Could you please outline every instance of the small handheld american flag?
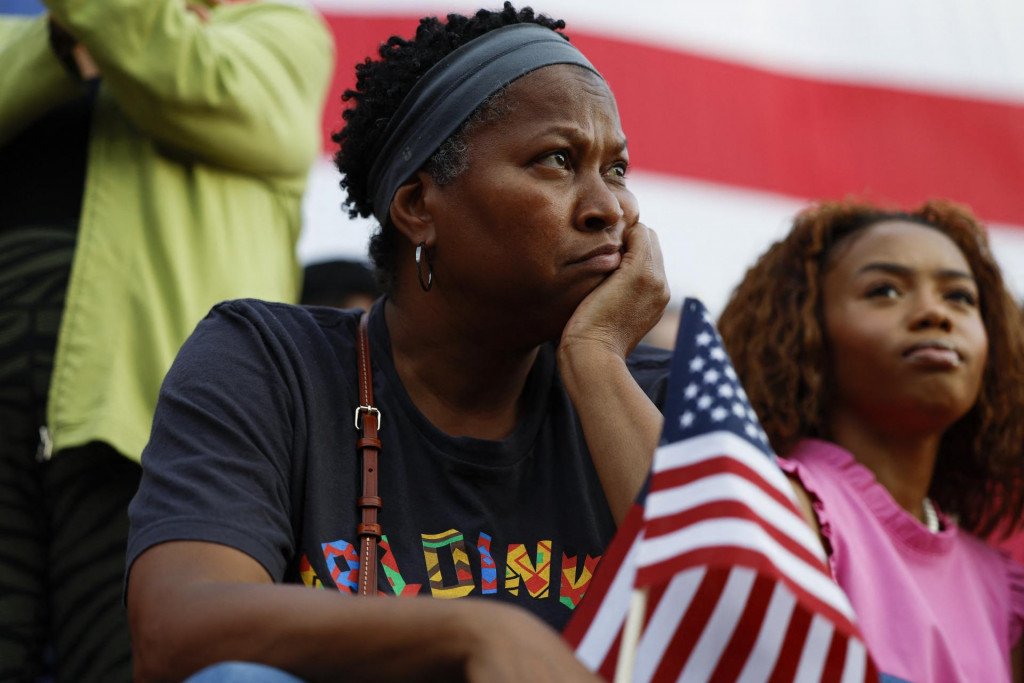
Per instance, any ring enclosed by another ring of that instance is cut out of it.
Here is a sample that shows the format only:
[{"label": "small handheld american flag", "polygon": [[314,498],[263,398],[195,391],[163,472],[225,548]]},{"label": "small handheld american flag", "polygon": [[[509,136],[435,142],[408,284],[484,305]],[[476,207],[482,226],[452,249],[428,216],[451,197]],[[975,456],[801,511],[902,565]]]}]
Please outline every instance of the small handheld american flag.
[{"label": "small handheld american flag", "polygon": [[775,456],[737,378],[708,313],[698,300],[686,299],[672,363],[661,446],[656,451],[649,480],[607,550],[586,595],[563,634],[583,663],[609,680],[648,681],[878,681],[877,673],[865,648],[847,597],[830,577],[821,544],[798,511],[790,485],[774,461]]}]

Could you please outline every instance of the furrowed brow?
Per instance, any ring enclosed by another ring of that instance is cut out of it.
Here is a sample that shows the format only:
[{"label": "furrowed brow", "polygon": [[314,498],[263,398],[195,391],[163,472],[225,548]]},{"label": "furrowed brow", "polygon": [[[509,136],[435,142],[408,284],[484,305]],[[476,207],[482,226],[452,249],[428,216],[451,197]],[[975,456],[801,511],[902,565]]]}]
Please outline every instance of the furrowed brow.
[{"label": "furrowed brow", "polygon": [[[580,145],[586,142],[588,138],[586,134],[578,128],[565,126],[553,126],[542,131],[539,135],[544,136],[550,135],[560,137],[566,140],[571,144],[576,145]],[[618,151],[623,152],[628,149],[628,139],[624,136],[616,141],[619,146]]]}]

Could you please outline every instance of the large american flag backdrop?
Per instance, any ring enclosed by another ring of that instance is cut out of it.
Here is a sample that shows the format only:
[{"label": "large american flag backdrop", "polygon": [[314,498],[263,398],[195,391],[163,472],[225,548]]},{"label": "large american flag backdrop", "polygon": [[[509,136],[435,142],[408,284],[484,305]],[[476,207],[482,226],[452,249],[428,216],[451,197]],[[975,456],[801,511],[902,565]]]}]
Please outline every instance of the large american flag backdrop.
[{"label": "large american flag backdrop", "polygon": [[[821,545],[796,508],[789,483],[774,462],[774,456],[703,305],[694,299],[685,300],[666,399],[663,440],[655,455],[649,482],[610,545],[585,596],[563,634],[583,662],[609,679],[622,667],[623,679],[640,683],[670,681],[877,681],[877,676],[862,643],[849,602],[828,573]],[[636,594],[646,600],[634,639],[625,624]]]},{"label": "large american flag backdrop", "polygon": [[[970,205],[993,229],[995,252],[1020,296],[1024,296],[1024,39],[1024,4],[1015,0],[719,0],[535,0],[532,7],[568,22],[567,32],[607,78],[618,99],[631,156],[631,187],[640,200],[642,221],[659,231],[674,297],[698,296],[715,315],[749,263],[784,232],[793,214],[811,198],[838,198],[854,194],[911,205],[933,196],[948,196]],[[314,0],[336,34],[338,67],[324,120],[325,159],[313,174],[300,257],[307,262],[338,254],[364,254],[369,224],[347,225],[341,214],[337,177],[326,158],[330,145],[326,132],[340,126],[340,92],[354,82],[353,67],[391,33],[411,35],[419,16],[500,6],[500,1]]]},{"label": "large american flag backdrop", "polygon": [[[862,196],[909,206],[938,195],[967,203],[991,228],[995,251],[1018,297],[1024,296],[1024,40],[1024,3],[1014,0],[658,0],[537,0],[529,5],[568,22],[568,32],[608,80],[618,99],[631,154],[631,186],[641,203],[643,221],[659,232],[675,300],[697,295],[716,314],[751,261],[785,231],[793,214],[811,199]],[[284,0],[310,3],[326,17],[337,43],[336,69],[323,120],[323,156],[312,173],[298,255],[305,264],[336,257],[365,258],[370,221],[349,221],[342,212],[337,172],[331,167],[329,133],[341,127],[341,92],[354,83],[354,67],[391,34],[412,35],[419,17],[500,6],[500,0]],[[37,0],[0,0],[0,11],[32,14],[44,10]]]}]

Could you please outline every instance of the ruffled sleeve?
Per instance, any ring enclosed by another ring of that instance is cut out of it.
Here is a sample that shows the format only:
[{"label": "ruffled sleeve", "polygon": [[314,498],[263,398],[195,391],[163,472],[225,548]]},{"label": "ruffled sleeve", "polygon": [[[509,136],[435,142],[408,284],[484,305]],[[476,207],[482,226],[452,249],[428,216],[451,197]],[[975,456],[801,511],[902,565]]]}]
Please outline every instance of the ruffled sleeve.
[{"label": "ruffled sleeve", "polygon": [[797,460],[788,459],[780,456],[777,460],[778,465],[788,476],[795,477],[800,483],[809,496],[814,514],[820,528],[820,534],[824,542],[830,570],[835,577],[836,569],[833,548],[834,548],[833,529],[824,503],[819,493],[813,474]]},{"label": "ruffled sleeve", "polygon": [[1024,630],[1024,568],[1011,558],[1007,557],[1008,572],[1010,595],[1010,620],[1009,631],[1011,648],[1017,645]]}]

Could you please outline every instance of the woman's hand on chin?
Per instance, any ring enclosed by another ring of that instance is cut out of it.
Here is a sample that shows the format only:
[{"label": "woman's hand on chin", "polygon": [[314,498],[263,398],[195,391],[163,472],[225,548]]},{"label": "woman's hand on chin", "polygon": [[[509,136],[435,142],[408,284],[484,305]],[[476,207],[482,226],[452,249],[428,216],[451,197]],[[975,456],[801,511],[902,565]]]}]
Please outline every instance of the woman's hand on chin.
[{"label": "woman's hand on chin", "polygon": [[658,321],[668,303],[670,294],[666,279],[661,249],[656,233],[641,223],[636,223],[623,231],[624,252],[620,266],[583,299],[566,325],[562,333],[559,351],[563,353],[591,349],[611,352],[621,358],[625,358]]}]

